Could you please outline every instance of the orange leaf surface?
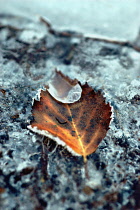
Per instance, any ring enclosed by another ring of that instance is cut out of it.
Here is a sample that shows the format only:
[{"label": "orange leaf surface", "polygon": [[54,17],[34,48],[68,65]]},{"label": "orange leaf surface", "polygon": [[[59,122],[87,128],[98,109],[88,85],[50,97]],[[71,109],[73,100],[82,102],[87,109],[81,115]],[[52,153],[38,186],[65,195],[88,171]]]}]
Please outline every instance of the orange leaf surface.
[{"label": "orange leaf surface", "polygon": [[55,138],[60,140],[60,142],[64,143],[73,151],[77,154],[82,155],[85,161],[87,156],[92,153],[97,149],[99,144],[106,135],[106,133],[109,128],[111,117],[111,107],[109,103],[105,104],[105,99],[100,92],[96,92],[86,84],[81,86],[82,90],[81,98],[77,101],[73,103],[64,103],[60,102],[51,96],[48,90],[44,91],[42,89],[40,96],[40,101],[34,101],[32,112],[34,119],[29,127],[32,130],[36,132],[42,133],[42,130],[44,135],[48,136],[49,132]]}]

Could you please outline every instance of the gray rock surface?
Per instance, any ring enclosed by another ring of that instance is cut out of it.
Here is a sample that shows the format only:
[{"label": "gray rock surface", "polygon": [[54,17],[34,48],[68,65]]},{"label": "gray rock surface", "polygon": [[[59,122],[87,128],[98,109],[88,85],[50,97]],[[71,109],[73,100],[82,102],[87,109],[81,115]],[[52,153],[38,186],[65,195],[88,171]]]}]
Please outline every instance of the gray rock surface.
[{"label": "gray rock surface", "polygon": [[[14,1],[7,1],[6,5],[0,9],[0,108],[0,198],[1,208],[6,210],[17,209],[23,210],[44,209],[72,210],[79,209],[83,210],[88,209],[112,209],[135,210],[140,208],[140,141],[139,128],[140,124],[139,115],[139,93],[140,83],[139,78],[140,68],[139,31],[140,5],[139,1],[119,1],[115,0],[113,4],[109,1],[90,1],[90,3],[74,3],[74,1],[62,1],[58,4],[55,0],[41,3],[29,1],[25,4],[21,1],[12,0]],[[100,89],[112,106],[114,110],[114,117],[106,137],[100,144],[96,152],[88,157],[87,167],[89,178],[85,177],[85,168],[82,157],[76,157],[69,153],[65,148],[58,146],[52,141],[29,131],[27,127],[31,118],[32,99],[36,94],[38,89],[44,86],[51,77],[56,68],[73,79],[78,79],[82,84],[86,82],[96,90]],[[39,16],[44,16],[52,22],[52,26],[36,17],[35,14]],[[88,34],[92,34],[91,38],[84,38]],[[105,36],[106,40],[100,39]],[[4,1],[0,1],[4,6]],[[97,39],[92,38],[96,35]],[[90,22],[91,18],[95,19]],[[115,42],[111,41],[115,38]]]}]

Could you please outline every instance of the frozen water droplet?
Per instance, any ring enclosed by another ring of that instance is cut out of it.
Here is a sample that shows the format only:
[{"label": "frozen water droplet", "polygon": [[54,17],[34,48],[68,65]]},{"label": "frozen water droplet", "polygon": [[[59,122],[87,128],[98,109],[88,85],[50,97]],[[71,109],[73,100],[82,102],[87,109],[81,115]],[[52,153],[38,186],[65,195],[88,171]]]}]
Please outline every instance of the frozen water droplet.
[{"label": "frozen water droplet", "polygon": [[74,102],[79,100],[81,96],[82,90],[81,86],[78,84],[78,80],[77,82],[76,80],[74,84],[72,84],[72,81],[66,80],[68,79],[64,76],[60,74],[62,73],[56,72],[55,76],[49,81],[48,86],[49,86],[48,91],[55,99],[63,103],[74,103]]}]

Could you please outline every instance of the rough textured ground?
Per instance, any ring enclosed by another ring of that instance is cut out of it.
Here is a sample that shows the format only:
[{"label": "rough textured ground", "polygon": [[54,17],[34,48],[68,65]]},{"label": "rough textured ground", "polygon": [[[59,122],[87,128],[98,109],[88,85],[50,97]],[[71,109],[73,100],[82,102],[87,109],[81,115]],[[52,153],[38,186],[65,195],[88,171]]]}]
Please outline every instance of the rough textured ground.
[{"label": "rough textured ground", "polygon": [[[83,210],[90,209],[112,209],[135,210],[140,208],[140,148],[139,127],[140,123],[138,110],[140,97],[139,94],[140,83],[139,79],[140,67],[140,54],[139,19],[140,3],[137,1],[127,1],[128,5],[123,1],[114,1],[114,4],[95,1],[94,6],[93,3],[83,3],[81,7],[77,2],[72,13],[71,12],[73,1],[68,0],[68,6],[62,0],[59,6],[54,0],[46,5],[43,0],[41,5],[36,2],[29,8],[31,1],[24,5],[14,0],[12,5],[11,1],[0,10],[0,70],[1,74],[0,81],[0,117],[1,121],[0,126],[0,201],[1,209],[11,210],[42,209],[74,210],[79,209]],[[41,136],[31,132],[27,129],[31,116],[32,99],[36,94],[38,89],[47,83],[56,67],[71,78],[76,78],[82,83],[87,82],[96,90],[100,89],[114,108],[114,119],[111,124],[110,129],[96,152],[88,157],[88,167],[89,179],[86,178],[84,172],[84,166],[82,158],[71,155],[66,149],[56,145],[53,141],[49,141]],[[39,16],[45,16],[45,8],[49,11],[46,17],[53,23],[52,26],[43,20],[39,20]],[[92,13],[94,10],[96,21],[88,21],[93,18]],[[84,20],[91,23],[86,25],[82,24]],[[114,15],[111,8],[116,8]],[[86,34],[92,34],[89,39]],[[41,144],[44,140],[46,147]],[[34,15],[38,11],[38,18]],[[85,7],[84,15],[81,13]],[[112,25],[114,19],[117,23]],[[99,18],[99,14],[104,16]],[[102,28],[106,25],[106,29]],[[37,9],[39,5],[39,11]]]}]

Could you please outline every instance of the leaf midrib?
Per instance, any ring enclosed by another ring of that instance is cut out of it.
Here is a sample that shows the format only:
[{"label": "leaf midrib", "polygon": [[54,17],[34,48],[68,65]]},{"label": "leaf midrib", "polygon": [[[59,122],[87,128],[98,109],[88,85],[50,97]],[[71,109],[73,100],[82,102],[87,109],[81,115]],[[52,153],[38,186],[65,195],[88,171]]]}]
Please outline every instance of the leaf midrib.
[{"label": "leaf midrib", "polygon": [[69,106],[67,104],[67,108],[72,119],[72,125],[76,133],[77,137],[82,149],[83,153],[84,160],[86,160],[86,158],[85,149],[84,149],[82,141],[80,137],[79,138],[79,133],[77,129],[73,120],[71,111]]}]

